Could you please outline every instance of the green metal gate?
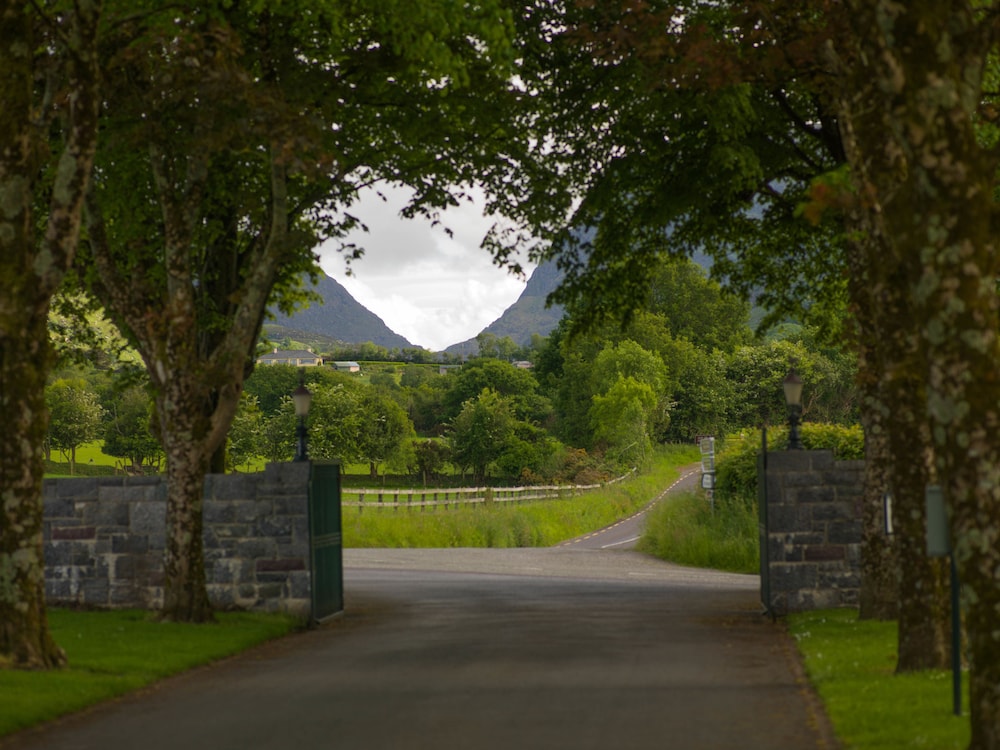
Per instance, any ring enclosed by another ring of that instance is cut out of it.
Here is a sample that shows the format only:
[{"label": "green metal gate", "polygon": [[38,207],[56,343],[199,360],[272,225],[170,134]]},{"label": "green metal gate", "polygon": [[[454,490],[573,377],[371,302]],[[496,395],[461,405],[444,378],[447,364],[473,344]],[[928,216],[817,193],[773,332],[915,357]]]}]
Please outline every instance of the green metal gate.
[{"label": "green metal gate", "polygon": [[321,622],[342,612],[344,608],[343,591],[343,553],[341,509],[340,463],[334,461],[311,461],[308,497],[309,528],[310,532],[311,591],[312,620]]}]

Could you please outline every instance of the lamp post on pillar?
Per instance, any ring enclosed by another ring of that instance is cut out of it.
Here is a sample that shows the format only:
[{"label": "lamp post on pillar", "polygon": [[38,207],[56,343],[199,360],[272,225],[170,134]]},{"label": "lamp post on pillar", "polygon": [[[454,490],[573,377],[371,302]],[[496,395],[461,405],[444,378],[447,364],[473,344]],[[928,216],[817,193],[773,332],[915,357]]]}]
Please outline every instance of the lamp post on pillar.
[{"label": "lamp post on pillar", "polygon": [[793,367],[783,381],[783,387],[785,399],[788,410],[788,418],[790,428],[788,446],[788,450],[802,450],[803,446],[799,434],[799,426],[802,408],[801,401],[803,383]]},{"label": "lamp post on pillar", "polygon": [[293,391],[292,396],[295,414],[297,418],[297,443],[295,461],[308,461],[306,441],[306,420],[311,402],[311,392],[305,387],[304,378],[304,371],[300,371],[300,382],[298,387]]}]

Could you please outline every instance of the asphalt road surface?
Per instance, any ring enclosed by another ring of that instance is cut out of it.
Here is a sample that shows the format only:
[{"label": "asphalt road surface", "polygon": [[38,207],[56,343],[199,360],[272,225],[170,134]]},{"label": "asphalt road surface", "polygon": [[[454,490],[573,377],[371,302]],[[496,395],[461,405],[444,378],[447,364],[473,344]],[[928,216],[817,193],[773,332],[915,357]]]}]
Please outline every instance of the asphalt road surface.
[{"label": "asphalt road surface", "polygon": [[146,691],[0,742],[3,749],[106,750],[347,748],[362,750],[504,750],[561,749],[792,750],[836,747],[821,708],[803,678],[793,643],[783,628],[760,615],[758,578],[671,566],[633,551],[572,546],[547,549],[491,550],[345,550],[345,615],[325,626],[269,644],[216,665],[168,680]]},{"label": "asphalt road surface", "polygon": [[630,550],[635,548],[641,535],[646,513],[657,503],[662,501],[672,493],[693,490],[699,487],[701,474],[699,465],[695,464],[683,470],[680,477],[651,502],[636,514],[604,529],[564,542],[561,546],[568,546],[580,549]]}]

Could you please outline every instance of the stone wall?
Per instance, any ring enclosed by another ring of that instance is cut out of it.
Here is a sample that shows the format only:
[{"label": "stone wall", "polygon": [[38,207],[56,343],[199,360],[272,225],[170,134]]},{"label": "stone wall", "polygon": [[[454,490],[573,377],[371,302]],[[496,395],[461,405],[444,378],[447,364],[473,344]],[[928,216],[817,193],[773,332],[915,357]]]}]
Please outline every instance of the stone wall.
[{"label": "stone wall", "polygon": [[[162,604],[163,588],[162,560],[165,542],[166,485],[163,477],[99,477],[46,480],[44,486],[45,581],[47,602],[58,605],[156,608]],[[206,571],[209,595],[215,607],[288,612],[304,616],[310,612],[308,500],[310,463],[270,463],[261,474],[210,475],[205,481],[204,532]]]},{"label": "stone wall", "polygon": [[860,559],[864,461],[835,461],[832,451],[798,451],[768,452],[765,472],[766,514],[762,514],[762,574],[763,604],[770,614],[777,616],[814,609],[858,606],[860,585]]}]

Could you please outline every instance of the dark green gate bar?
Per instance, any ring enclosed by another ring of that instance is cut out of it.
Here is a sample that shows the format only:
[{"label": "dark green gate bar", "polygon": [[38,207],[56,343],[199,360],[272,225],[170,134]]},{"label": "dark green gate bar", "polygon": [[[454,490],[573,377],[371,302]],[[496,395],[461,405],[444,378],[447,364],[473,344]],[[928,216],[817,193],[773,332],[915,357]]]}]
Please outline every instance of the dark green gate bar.
[{"label": "dark green gate bar", "polygon": [[343,551],[341,510],[340,463],[336,461],[311,461],[309,488],[309,507],[312,619],[316,622],[321,622],[344,611],[343,589]]}]

